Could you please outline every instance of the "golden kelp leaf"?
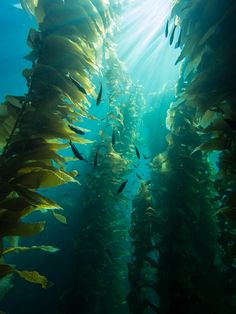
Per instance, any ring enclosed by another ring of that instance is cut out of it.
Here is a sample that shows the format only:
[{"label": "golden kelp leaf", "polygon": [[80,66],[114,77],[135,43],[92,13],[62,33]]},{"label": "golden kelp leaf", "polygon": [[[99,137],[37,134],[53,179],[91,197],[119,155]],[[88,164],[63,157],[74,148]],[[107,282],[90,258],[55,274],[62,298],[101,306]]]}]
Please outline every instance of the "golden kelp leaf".
[{"label": "golden kelp leaf", "polygon": [[42,288],[44,288],[44,289],[50,286],[51,283],[48,281],[46,277],[41,275],[36,271],[20,271],[14,268],[9,265],[4,264],[0,264],[0,278],[4,277],[9,274],[14,272],[15,273],[16,273],[21,277],[30,282],[33,283],[41,284]]},{"label": "golden kelp leaf", "polygon": [[14,188],[14,189],[17,193],[32,205],[38,208],[39,209],[61,209],[61,206],[56,203],[53,201],[39,194],[34,191],[30,190],[18,185],[17,184]]},{"label": "golden kelp leaf", "polygon": [[32,189],[37,188],[45,188],[58,186],[69,182],[73,182],[78,183],[75,179],[65,172],[64,171],[55,169],[54,171],[46,169],[38,168],[33,168],[31,172],[21,176],[18,176],[14,181],[14,183],[18,183]]},{"label": "golden kelp leaf", "polygon": [[56,213],[54,211],[52,212],[55,218],[60,222],[64,224],[67,224],[67,220],[66,217],[60,214]]},{"label": "golden kelp leaf", "polygon": [[93,142],[95,141],[91,140],[77,136],[73,134],[71,134],[70,137],[71,141],[79,144],[88,144],[95,143]]},{"label": "golden kelp leaf", "polygon": [[117,161],[123,161],[122,157],[117,153],[113,152],[110,152],[109,155],[111,158]]},{"label": "golden kelp leaf", "polygon": [[48,160],[52,160],[59,164],[64,163],[65,159],[52,150],[48,150],[47,148],[42,149],[38,148],[31,151],[23,152],[18,154],[16,158],[12,158],[8,160],[7,161],[7,165],[12,165],[15,169],[20,168],[22,168],[23,161],[24,162],[26,163],[30,161],[35,161],[37,160],[42,162],[43,161]]},{"label": "golden kelp leaf", "polygon": [[34,283],[41,284],[42,288],[46,289],[48,286],[48,281],[46,277],[41,275],[36,271],[23,271],[15,270],[13,271],[19,275],[19,276],[32,283]]},{"label": "golden kelp leaf", "polygon": [[221,138],[213,138],[207,142],[202,144],[197,147],[192,151],[191,155],[198,151],[207,151],[222,150],[226,149],[225,144],[222,140]]},{"label": "golden kelp leaf", "polygon": [[45,226],[45,222],[25,223],[21,222],[17,222],[16,224],[8,226],[2,226],[2,227],[0,231],[0,236],[31,236],[43,231]]},{"label": "golden kelp leaf", "polygon": [[38,4],[38,0],[20,0],[21,5],[24,10],[30,14],[34,15],[34,11]]},{"label": "golden kelp leaf", "polygon": [[201,118],[198,124],[200,124],[198,125],[204,128],[206,128],[211,124],[216,121],[216,120],[218,116],[219,115],[215,112],[210,110],[207,110]]},{"label": "golden kelp leaf", "polygon": [[42,250],[50,253],[54,253],[58,251],[59,251],[59,249],[55,247],[48,245],[49,246],[45,245],[41,245],[41,246],[22,247],[16,246],[18,247],[11,247],[4,250],[2,254],[4,255],[9,253],[17,251],[17,252],[20,251],[26,251],[36,249]]},{"label": "golden kelp leaf", "polygon": [[22,109],[22,104],[25,98],[24,96],[14,96],[8,95],[5,97],[5,101],[11,104],[15,107],[20,108],[18,109]]}]

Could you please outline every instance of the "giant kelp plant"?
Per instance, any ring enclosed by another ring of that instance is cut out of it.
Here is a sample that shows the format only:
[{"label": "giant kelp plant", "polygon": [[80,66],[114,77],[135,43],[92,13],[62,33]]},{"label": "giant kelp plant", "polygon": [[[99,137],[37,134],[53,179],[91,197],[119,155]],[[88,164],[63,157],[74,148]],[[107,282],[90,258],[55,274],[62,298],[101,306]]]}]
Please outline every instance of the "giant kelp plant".
[{"label": "giant kelp plant", "polygon": [[[0,167],[1,179],[0,198],[1,214],[0,218],[1,256],[15,249],[4,248],[4,237],[9,236],[30,236],[44,229],[45,222],[25,223],[20,219],[36,210],[49,209],[53,210],[60,209],[59,205],[38,193],[37,188],[57,186],[69,182],[78,182],[75,178],[76,172],[67,172],[62,164],[65,160],[60,154],[60,150],[69,146],[69,141],[81,144],[88,142],[76,134],[71,128],[71,124],[79,121],[86,116],[87,107],[89,103],[87,95],[94,95],[94,89],[91,79],[93,74],[99,74],[99,52],[102,48],[103,39],[111,24],[112,18],[107,3],[100,1],[79,1],[71,0],[65,1],[57,0],[53,1],[45,0],[23,0],[21,5],[31,13],[34,14],[39,25],[39,30],[30,30],[27,41],[32,50],[27,59],[31,61],[33,65],[31,69],[27,69],[23,72],[29,88],[27,95],[20,97],[7,97],[5,103],[1,107],[1,146]],[[39,282],[45,289],[48,284],[47,279],[36,272],[20,271],[2,261],[0,267],[1,278],[14,271],[31,282]],[[44,246],[42,250],[55,251],[50,247]],[[25,249],[17,247],[17,251]],[[93,12],[92,17],[89,12]]]},{"label": "giant kelp plant", "polygon": [[[235,26],[235,13],[236,7],[234,1],[225,1],[221,3],[213,0],[207,2],[207,6],[203,1],[197,1],[188,5],[188,1],[180,1],[173,7],[172,16],[178,15],[180,19],[180,24],[182,36],[181,43],[183,47],[181,54],[177,62],[186,57],[188,64],[183,77],[188,79],[191,74],[191,81],[181,95],[182,99],[187,101],[188,105],[197,108],[197,118],[195,122],[198,123],[203,118],[208,123],[204,125],[199,124],[199,131],[208,134],[208,140],[195,149],[195,151],[199,150],[209,152],[216,150],[220,152],[218,165],[219,169],[218,181],[220,186],[225,190],[222,196],[222,213],[234,220],[235,200],[235,110],[235,91],[234,87],[235,77],[235,58],[233,57],[236,49],[235,44],[235,35],[232,31]],[[201,18],[201,23],[198,23],[199,17]],[[219,42],[219,38],[223,39]]]},{"label": "giant kelp plant", "polygon": [[105,71],[106,86],[109,102],[109,106],[104,128],[100,132],[100,138],[97,142],[89,159],[92,169],[88,174],[84,186],[84,199],[82,207],[81,219],[76,237],[76,256],[77,272],[74,282],[65,299],[65,306],[64,313],[69,313],[72,309],[76,309],[82,313],[116,313],[127,312],[126,300],[127,288],[127,271],[126,264],[128,256],[127,251],[129,246],[128,237],[128,226],[129,218],[128,214],[129,198],[124,194],[126,189],[127,177],[130,173],[132,168],[131,162],[127,158],[131,145],[136,139],[136,131],[138,119],[137,104],[143,99],[136,90],[124,69],[110,43],[106,53],[107,59]]},{"label": "giant kelp plant", "polygon": [[153,161],[153,185],[158,188],[154,195],[158,216],[157,232],[158,240],[156,245],[159,253],[157,288],[160,299],[159,309],[158,313],[222,313],[226,301],[221,287],[223,267],[221,260],[221,249],[218,243],[219,229],[216,214],[217,206],[214,187],[211,178],[211,170],[205,157],[198,153],[191,155],[192,150],[201,143],[201,138],[195,131],[193,120],[194,114],[194,109],[188,108],[184,102],[180,104],[174,103],[168,113],[168,122],[171,132],[167,135],[168,147],[163,153],[156,156]]},{"label": "giant kelp plant", "polygon": [[128,265],[130,289],[127,299],[130,311],[130,313],[139,314],[146,313],[150,308],[153,311],[157,311],[157,304],[158,298],[157,293],[157,289],[155,285],[157,278],[158,265],[157,262],[156,237],[157,211],[153,207],[151,194],[146,183],[142,182],[137,195],[134,199],[133,202],[131,218],[131,227],[130,231],[131,241],[133,251],[131,256],[131,260]]},{"label": "giant kelp plant", "polygon": [[233,308],[235,308],[235,268],[233,267],[235,259],[235,139],[235,90],[234,86],[235,78],[235,60],[234,56],[236,50],[234,29],[235,27],[235,13],[236,7],[234,1],[225,1],[221,3],[217,1],[211,0],[206,3],[202,1],[197,1],[190,4],[186,1],[177,2],[173,9],[172,16],[178,15],[181,32],[181,45],[183,48],[177,62],[186,57],[187,65],[183,77],[190,82],[181,95],[182,99],[187,101],[187,105],[197,109],[197,114],[195,122],[198,126],[196,131],[206,135],[202,138],[202,143],[196,148],[194,152],[201,151],[204,153],[219,152],[219,156],[217,164],[218,172],[215,178],[215,186],[218,192],[219,208],[218,215],[219,215],[221,230],[221,243],[224,249],[224,261],[228,270],[225,284],[228,297],[231,301]]}]

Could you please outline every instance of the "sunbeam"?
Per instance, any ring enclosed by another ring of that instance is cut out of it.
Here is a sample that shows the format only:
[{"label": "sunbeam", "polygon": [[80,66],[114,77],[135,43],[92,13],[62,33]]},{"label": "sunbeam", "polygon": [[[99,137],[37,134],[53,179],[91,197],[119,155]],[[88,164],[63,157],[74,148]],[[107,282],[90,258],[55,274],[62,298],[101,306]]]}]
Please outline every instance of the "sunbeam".
[{"label": "sunbeam", "polygon": [[[169,47],[169,44],[164,35],[164,31],[165,25],[171,10],[171,0],[148,0],[142,1],[138,0],[134,0],[123,16],[122,20],[121,33],[122,35],[119,39],[119,53],[121,58],[127,65],[134,78],[140,80],[147,92],[155,90],[168,80],[175,80],[177,75],[177,66],[175,72],[171,67],[171,75],[169,75],[169,65],[173,65],[178,54],[178,50]],[[145,71],[148,67],[149,71]]]}]

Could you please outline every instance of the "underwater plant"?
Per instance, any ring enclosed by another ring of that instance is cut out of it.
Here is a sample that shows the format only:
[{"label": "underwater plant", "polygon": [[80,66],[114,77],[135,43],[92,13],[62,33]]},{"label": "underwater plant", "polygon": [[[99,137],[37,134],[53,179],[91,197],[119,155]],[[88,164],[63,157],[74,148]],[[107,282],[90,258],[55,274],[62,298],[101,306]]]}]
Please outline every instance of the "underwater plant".
[{"label": "underwater plant", "polygon": [[128,295],[127,300],[129,307],[130,313],[140,314],[145,313],[149,308],[156,312],[158,308],[155,303],[158,301],[157,291],[155,285],[157,279],[158,269],[157,259],[156,240],[157,242],[156,235],[157,211],[153,207],[151,193],[148,189],[148,186],[143,182],[142,182],[138,192],[132,203],[131,226],[130,233],[132,249],[131,260],[128,264],[128,276],[130,284],[130,291]]},{"label": "underwater plant", "polygon": [[109,104],[103,128],[99,133],[100,137],[94,146],[89,160],[91,168],[86,177],[80,220],[76,237],[76,257],[77,273],[71,289],[64,301],[64,313],[68,313],[74,308],[83,313],[116,313],[127,312],[126,297],[128,288],[127,277],[127,266],[129,247],[128,234],[130,197],[127,190],[128,177],[132,171],[132,166],[130,158],[133,154],[131,148],[136,137],[136,131],[138,119],[137,108],[139,104],[136,100],[139,96],[135,86],[131,81],[113,48],[113,42],[110,37],[106,52],[106,62],[104,66],[104,76],[106,84],[103,84],[103,93],[107,94]]},{"label": "underwater plant", "polygon": [[194,122],[194,109],[187,106],[185,102],[178,103],[177,99],[177,103],[173,103],[168,113],[167,122],[170,132],[167,136],[168,146],[164,152],[156,156],[153,161],[153,172],[152,181],[157,190],[153,195],[157,211],[157,235],[158,239],[156,244],[159,255],[157,281],[156,285],[160,300],[158,313],[219,313],[226,312],[225,305],[225,298],[221,284],[222,275],[224,267],[221,258],[222,251],[218,241],[220,232],[217,218],[215,214],[217,209],[216,193],[211,178],[211,171],[206,158],[199,153],[191,155],[192,150],[201,143],[201,137],[195,131]]},{"label": "underwater plant", "polygon": [[182,77],[189,82],[180,95],[182,100],[187,102],[188,106],[196,108],[197,113],[194,121],[197,133],[202,134],[202,141],[192,151],[193,156],[200,153],[209,155],[213,152],[218,152],[217,166],[218,170],[214,178],[214,184],[217,192],[218,206],[217,216],[219,217],[221,234],[219,240],[224,250],[224,263],[226,267],[225,285],[226,293],[234,310],[235,308],[235,253],[235,185],[236,181],[235,172],[236,167],[235,150],[235,83],[235,60],[234,56],[236,51],[234,30],[236,9],[234,1],[225,1],[220,3],[214,0],[206,2],[198,0],[194,2],[180,1],[175,4],[172,11],[172,17],[178,16],[181,30],[181,53],[176,63],[186,58],[187,63]]},{"label": "underwater plant", "polygon": [[[206,4],[202,1],[197,1],[188,5],[186,1],[180,1],[173,7],[172,16],[178,15],[182,34],[181,45],[183,48],[177,62],[185,58],[187,59],[187,67],[182,75],[190,82],[181,95],[181,99],[187,101],[188,105],[197,109],[197,113],[195,122],[198,127],[196,131],[203,133],[208,135],[208,140],[194,149],[193,153],[200,151],[208,153],[214,151],[219,151],[219,160],[217,164],[219,168],[217,179],[219,187],[224,187],[225,192],[222,199],[221,212],[233,222],[234,221],[235,175],[235,169],[236,165],[234,156],[235,152],[235,99],[234,95],[235,91],[234,87],[235,75],[235,58],[231,58],[235,52],[235,48],[232,30],[235,24],[235,3],[232,1],[226,1],[220,4],[216,1],[212,0]],[[192,18],[194,16],[200,17],[202,22],[197,26],[197,20]],[[218,38],[224,38],[219,43]],[[210,17],[209,10],[211,11]]]},{"label": "underwater plant", "polygon": [[[61,206],[40,194],[37,189],[53,187],[70,182],[77,183],[76,171],[67,172],[64,167],[65,158],[61,156],[60,150],[66,148],[72,141],[81,144],[90,142],[74,132],[71,126],[87,116],[87,109],[89,105],[88,96],[95,96],[94,87],[91,80],[91,75],[99,74],[100,65],[97,53],[102,49],[102,45],[105,34],[111,25],[112,20],[108,4],[101,1],[81,1],[69,0],[65,1],[57,0],[53,1],[45,0],[21,0],[22,6],[30,13],[34,15],[39,25],[39,30],[30,29],[27,41],[32,50],[26,58],[32,62],[32,68],[23,71],[29,89],[25,96],[7,96],[5,102],[1,107],[0,141],[1,145],[0,168],[1,177],[0,198],[0,217],[1,257],[10,252],[25,250],[25,247],[5,248],[3,240],[7,236],[30,236],[43,231],[46,222],[25,223],[21,219],[36,210],[60,210]],[[20,271],[2,261],[0,265],[0,278],[12,273],[16,273],[30,282],[40,283],[44,289],[50,284],[46,278],[35,271]],[[44,246],[38,248],[51,252],[57,251],[50,246]],[[62,220],[62,214],[54,213],[55,217]],[[89,12],[93,12],[92,17]]]}]

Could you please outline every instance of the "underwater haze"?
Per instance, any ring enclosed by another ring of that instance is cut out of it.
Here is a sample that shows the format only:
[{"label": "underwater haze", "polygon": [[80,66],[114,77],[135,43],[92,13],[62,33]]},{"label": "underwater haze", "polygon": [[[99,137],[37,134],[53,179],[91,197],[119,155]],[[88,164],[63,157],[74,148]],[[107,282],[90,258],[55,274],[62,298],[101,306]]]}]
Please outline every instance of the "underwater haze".
[{"label": "underwater haze", "polygon": [[233,314],[236,310],[236,152],[235,55],[236,51],[235,22],[236,6],[233,0],[195,0],[20,0],[0,0],[0,65],[2,74],[0,86],[0,314],[207,314]]}]

